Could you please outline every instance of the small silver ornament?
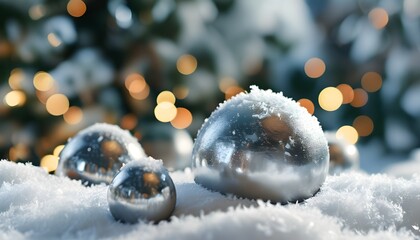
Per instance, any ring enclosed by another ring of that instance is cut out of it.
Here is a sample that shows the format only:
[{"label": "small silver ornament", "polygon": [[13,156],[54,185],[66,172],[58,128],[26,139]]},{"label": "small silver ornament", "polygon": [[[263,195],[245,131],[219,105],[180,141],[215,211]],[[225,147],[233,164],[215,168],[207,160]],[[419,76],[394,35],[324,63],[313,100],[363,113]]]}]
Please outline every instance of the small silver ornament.
[{"label": "small silver ornament", "polygon": [[83,184],[87,185],[103,183],[109,184],[122,166],[131,161],[140,159],[146,156],[142,148],[137,139],[130,135],[128,131],[123,130],[117,126],[103,123],[97,123],[81,131],[67,143],[61,152],[58,166],[55,172],[56,176],[66,176],[72,179],[81,180]]},{"label": "small silver ornament", "polygon": [[337,138],[336,133],[327,131],[325,135],[328,142],[330,156],[329,173],[331,175],[339,174],[345,171],[355,170],[359,169],[359,154],[358,150],[356,146],[345,141],[345,139]]},{"label": "small silver ornament", "polygon": [[270,90],[264,91],[252,86],[249,94],[242,93],[236,96],[222,104],[211,115],[201,128],[194,144],[192,159],[192,165],[195,176],[195,182],[207,188],[224,193],[232,193],[242,197],[267,200],[284,203],[298,201],[311,197],[317,192],[327,176],[328,170],[329,156],[327,144],[324,134],[316,118],[312,116],[302,107],[294,101],[285,97],[280,93],[274,93]]},{"label": "small silver ornament", "polygon": [[140,160],[131,162],[125,165],[113,180],[108,189],[108,202],[111,213],[116,220],[129,223],[135,223],[140,220],[157,222],[169,218],[175,207],[176,203],[176,192],[174,184],[167,171],[164,167],[161,160],[155,160],[150,157]]},{"label": "small silver ornament", "polygon": [[169,171],[182,170],[191,165],[191,154],[193,146],[193,140],[186,130],[175,129],[170,125],[162,123],[151,123],[146,125],[147,127],[141,130],[142,136],[140,141],[146,154],[156,159],[161,159],[164,165]]}]

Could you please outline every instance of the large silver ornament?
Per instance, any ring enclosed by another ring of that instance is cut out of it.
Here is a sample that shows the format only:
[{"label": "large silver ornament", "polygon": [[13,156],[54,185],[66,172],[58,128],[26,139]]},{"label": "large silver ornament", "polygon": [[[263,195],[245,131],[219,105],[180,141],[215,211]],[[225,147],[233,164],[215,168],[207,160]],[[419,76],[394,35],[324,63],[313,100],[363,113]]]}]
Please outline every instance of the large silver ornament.
[{"label": "large silver ornament", "polygon": [[191,165],[191,154],[193,146],[193,140],[186,130],[175,129],[170,125],[162,123],[151,123],[141,130],[142,135],[141,144],[144,150],[148,156],[151,156],[156,159],[161,159],[164,165],[169,171],[182,170]]},{"label": "large silver ornament", "polygon": [[328,173],[329,154],[326,139],[317,119],[309,114],[306,110],[293,100],[285,97],[280,93],[274,93],[270,90],[264,91],[252,86],[249,94],[242,93],[220,105],[211,115],[203,125],[194,144],[192,159],[192,164],[196,183],[200,184],[207,188],[224,193],[232,193],[238,196],[247,198],[269,200],[282,203],[298,201],[311,197],[320,189]]},{"label": "large silver ornament", "polygon": [[174,184],[167,171],[164,167],[161,160],[155,160],[150,157],[137,161],[131,162],[124,166],[109,186],[108,191],[108,202],[111,213],[115,219],[123,222],[134,223],[139,220],[157,222],[169,218],[175,207],[176,203],[176,192]]},{"label": "large silver ornament", "polygon": [[337,138],[336,133],[334,132],[325,132],[325,135],[328,142],[329,147],[330,159],[329,170],[329,174],[333,175],[342,173],[342,172],[351,170],[355,170],[359,169],[359,154],[358,150],[356,146],[345,141],[345,139]]},{"label": "large silver ornament", "polygon": [[83,184],[87,185],[103,183],[109,184],[123,165],[131,161],[140,159],[146,156],[141,146],[136,139],[127,131],[121,129],[117,126],[103,123],[97,123],[81,131],[66,144],[60,154],[60,159],[55,174],[59,176],[66,176],[72,179],[81,180]]}]

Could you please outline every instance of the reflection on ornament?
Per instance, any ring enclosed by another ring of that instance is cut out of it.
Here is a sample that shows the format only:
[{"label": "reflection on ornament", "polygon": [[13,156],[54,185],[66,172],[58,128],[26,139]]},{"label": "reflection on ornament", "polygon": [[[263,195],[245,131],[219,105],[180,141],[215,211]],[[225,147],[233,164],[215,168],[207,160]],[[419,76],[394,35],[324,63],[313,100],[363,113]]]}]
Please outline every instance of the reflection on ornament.
[{"label": "reflection on ornament", "polygon": [[215,111],[211,115],[203,125],[194,144],[192,163],[196,183],[200,184],[207,188],[225,193],[232,193],[242,197],[267,200],[284,203],[302,200],[310,197],[317,192],[327,176],[329,157],[327,143],[323,132],[317,120],[309,114],[307,110],[294,101],[269,90],[263,91],[253,86],[249,94],[240,94],[225,102]]},{"label": "reflection on ornament", "polygon": [[167,171],[160,160],[156,160],[150,157],[135,161],[133,161],[125,165],[115,177],[109,186],[108,191],[108,202],[111,213],[115,219],[124,222],[135,223],[139,220],[152,221],[157,222],[169,218],[175,207],[176,201],[176,192],[174,184]]},{"label": "reflection on ornament", "polygon": [[162,159],[164,165],[169,171],[180,170],[190,166],[191,162],[191,154],[193,146],[193,140],[186,130],[179,130],[172,127],[171,125],[162,123],[148,123],[146,128],[141,130],[142,136],[141,143],[147,155],[157,159]]},{"label": "reflection on ornament", "polygon": [[109,184],[119,170],[125,163],[145,157],[145,154],[137,139],[131,136],[128,131],[124,131],[117,126],[102,123],[96,124],[81,131],[65,145],[64,149],[60,152],[60,158],[58,167],[55,173],[59,176],[67,176],[72,179],[77,179],[82,181],[85,185],[104,183]]},{"label": "reflection on ornament", "polygon": [[326,131],[325,135],[328,142],[330,157],[329,174],[333,175],[335,174],[339,174],[344,171],[355,170],[359,169],[359,154],[358,150],[355,145],[349,143],[344,140],[346,139],[337,138],[335,132],[330,132]]}]

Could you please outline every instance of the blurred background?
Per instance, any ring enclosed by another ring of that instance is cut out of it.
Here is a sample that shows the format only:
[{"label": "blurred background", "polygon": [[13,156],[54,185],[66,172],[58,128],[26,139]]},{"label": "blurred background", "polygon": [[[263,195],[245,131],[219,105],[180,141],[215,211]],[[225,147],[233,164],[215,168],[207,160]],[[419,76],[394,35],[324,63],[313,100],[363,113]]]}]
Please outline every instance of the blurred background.
[{"label": "blurred background", "polygon": [[135,1],[113,0],[0,0],[0,158],[18,162],[31,162],[54,172],[58,153],[69,137],[96,122],[109,122],[128,130],[138,138],[144,147],[168,157],[188,155],[192,148],[192,141],[204,120],[220,103],[240,92],[249,90],[250,85],[281,92],[299,102],[318,118],[324,130],[335,131],[359,147],[361,154],[361,168],[369,172],[380,172],[387,164],[403,159],[420,145],[420,0],[356,0],[352,1],[330,0],[313,1],[295,0],[149,0]]}]

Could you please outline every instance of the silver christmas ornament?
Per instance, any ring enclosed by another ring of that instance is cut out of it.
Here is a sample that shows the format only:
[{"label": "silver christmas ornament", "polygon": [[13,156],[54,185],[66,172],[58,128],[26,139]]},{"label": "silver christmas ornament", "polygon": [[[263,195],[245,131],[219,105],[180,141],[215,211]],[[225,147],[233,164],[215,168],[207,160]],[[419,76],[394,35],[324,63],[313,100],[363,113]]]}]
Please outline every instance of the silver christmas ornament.
[{"label": "silver christmas ornament", "polygon": [[121,129],[117,126],[103,123],[97,123],[81,131],[66,144],[60,154],[60,159],[55,174],[59,176],[66,176],[72,179],[77,179],[82,181],[85,185],[104,183],[109,184],[122,166],[131,161],[140,159],[146,156],[141,146],[136,139],[127,131]]},{"label": "silver christmas ornament", "polygon": [[330,156],[329,170],[329,174],[333,175],[335,174],[339,174],[344,171],[355,170],[359,169],[359,154],[358,150],[356,146],[345,141],[345,139],[337,138],[336,133],[327,131],[325,134],[328,143]]},{"label": "silver christmas ornament", "polygon": [[207,188],[224,193],[232,193],[238,196],[247,198],[269,200],[282,203],[298,201],[311,197],[319,190],[328,173],[329,154],[326,139],[317,119],[309,114],[306,110],[293,100],[285,97],[280,93],[274,93],[270,90],[260,90],[253,85],[249,94],[242,93],[225,102],[218,107],[205,122],[199,132],[193,148],[192,161],[193,171],[195,175],[195,182]]},{"label": "silver christmas ornament", "polygon": [[181,170],[191,166],[191,156],[193,145],[193,140],[186,130],[175,129],[170,125],[162,123],[151,123],[146,125],[147,127],[141,130],[142,136],[141,141],[140,141],[146,154],[156,159],[161,159],[165,167],[170,171]]},{"label": "silver christmas ornament", "polygon": [[150,157],[135,161],[133,161],[125,165],[113,180],[108,189],[108,202],[110,211],[114,218],[123,222],[135,223],[139,220],[157,222],[169,218],[175,207],[176,203],[176,192],[174,184],[167,171],[164,167],[161,160],[155,160]]}]

